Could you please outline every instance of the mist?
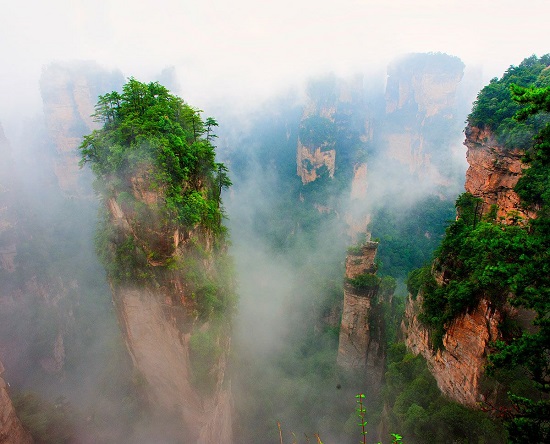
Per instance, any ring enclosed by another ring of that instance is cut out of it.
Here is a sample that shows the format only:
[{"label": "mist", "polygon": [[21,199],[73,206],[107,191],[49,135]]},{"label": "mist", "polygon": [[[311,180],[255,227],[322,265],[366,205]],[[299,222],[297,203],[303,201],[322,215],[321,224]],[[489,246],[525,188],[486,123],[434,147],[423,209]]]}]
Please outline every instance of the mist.
[{"label": "mist", "polygon": [[[236,414],[235,435],[243,442],[277,442],[279,420],[286,440],[320,433],[325,442],[345,442],[354,432],[354,393],[369,390],[360,376],[347,374],[337,367],[338,335],[334,324],[343,293],[345,250],[365,238],[381,238],[379,256],[385,257],[379,272],[397,272],[398,298],[404,297],[404,267],[384,249],[384,237],[391,238],[383,218],[404,222],[419,209],[442,202],[441,219],[451,215],[454,198],[462,191],[465,168],[462,128],[478,89],[490,79],[533,53],[544,54],[550,35],[546,20],[550,7],[544,0],[529,3],[537,13],[520,20],[517,2],[397,1],[381,4],[367,0],[278,2],[272,5],[242,0],[235,2],[142,1],[130,7],[120,0],[104,4],[56,0],[47,3],[28,1],[4,5],[0,25],[2,68],[0,76],[0,120],[9,145],[0,178],[0,198],[6,197],[10,230],[1,241],[18,243],[17,274],[8,274],[4,265],[0,287],[1,319],[0,358],[6,369],[3,377],[18,395],[31,394],[50,403],[48,408],[74,410],[67,426],[84,442],[148,442],[158,431],[170,443],[179,426],[147,418],[147,407],[112,306],[111,290],[94,248],[98,207],[89,170],[84,169],[64,184],[60,177],[77,170],[76,148],[83,136],[98,126],[90,121],[94,99],[65,125],[59,122],[71,112],[63,101],[57,116],[47,107],[61,97],[64,86],[85,85],[93,96],[120,89],[125,77],[158,82],[219,121],[218,157],[229,166],[233,185],[224,197],[237,276],[240,302],[234,324],[232,375]],[[454,99],[452,118],[432,124],[418,121],[415,113],[400,120],[385,113],[387,88],[392,75],[387,67],[410,53],[441,53],[458,57],[465,65]],[[311,93],[312,84],[319,95],[333,95],[326,106],[341,106],[343,93],[351,90],[350,121],[344,129],[357,144],[349,154],[362,153],[367,170],[363,195],[352,196],[353,158],[337,166],[333,178],[323,169],[317,182],[305,184],[297,174],[296,151],[308,107],[320,112],[323,101]],[[410,127],[421,124],[433,129],[444,127],[445,136],[423,133],[431,167],[415,166],[389,154],[388,127],[402,125]],[[57,137],[68,133],[71,145],[61,145]],[[438,142],[445,144],[446,152],[438,159]],[[371,139],[365,121],[377,129]],[[435,242],[440,234],[426,232]]]}]

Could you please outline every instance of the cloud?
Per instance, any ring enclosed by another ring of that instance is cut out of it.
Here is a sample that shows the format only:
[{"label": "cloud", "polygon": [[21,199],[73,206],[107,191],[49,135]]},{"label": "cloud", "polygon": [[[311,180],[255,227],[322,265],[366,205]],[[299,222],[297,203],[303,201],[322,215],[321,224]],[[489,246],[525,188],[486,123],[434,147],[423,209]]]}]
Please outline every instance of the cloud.
[{"label": "cloud", "polygon": [[0,50],[3,66],[0,88],[3,97],[7,97],[0,110],[0,120],[5,120],[18,101],[24,108],[39,104],[36,84],[42,65],[53,60],[92,59],[109,68],[119,68],[127,74],[147,81],[166,66],[176,66],[186,98],[193,102],[239,101],[251,103],[307,76],[330,70],[341,74],[386,63],[400,53],[409,52],[442,51],[461,57],[467,64],[478,63],[485,65],[487,78],[498,75],[511,64],[518,64],[526,55],[546,53],[550,34],[546,19],[550,4],[543,0],[529,2],[530,14],[523,19],[517,2],[506,0],[498,2],[421,0],[413,2],[402,0],[383,2],[368,0],[318,1],[302,0],[270,2],[209,0],[200,2],[168,0],[161,1],[145,0],[130,5],[120,0],[105,2],[54,0],[46,3],[32,0],[5,5],[0,22],[0,40],[5,43]]}]

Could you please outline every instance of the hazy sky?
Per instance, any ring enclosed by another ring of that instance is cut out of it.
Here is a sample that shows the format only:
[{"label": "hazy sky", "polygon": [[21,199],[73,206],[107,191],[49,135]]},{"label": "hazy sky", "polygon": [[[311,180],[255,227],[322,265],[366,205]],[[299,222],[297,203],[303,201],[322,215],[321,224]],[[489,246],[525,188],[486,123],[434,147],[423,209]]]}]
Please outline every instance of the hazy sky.
[{"label": "hazy sky", "polygon": [[150,80],[166,66],[175,65],[186,100],[197,106],[213,100],[248,101],[265,97],[288,85],[298,83],[306,75],[331,70],[341,73],[382,67],[396,55],[406,52],[440,51],[458,56],[468,64],[483,64],[485,78],[498,76],[511,64],[517,64],[526,56],[550,52],[549,0],[378,0],[281,0],[270,2],[254,0],[132,0],[20,0],[3,3],[0,16],[1,93],[0,122],[12,118],[38,101],[38,79],[43,65],[55,60],[92,59],[109,68],[120,68],[126,76],[132,75],[141,80]]}]

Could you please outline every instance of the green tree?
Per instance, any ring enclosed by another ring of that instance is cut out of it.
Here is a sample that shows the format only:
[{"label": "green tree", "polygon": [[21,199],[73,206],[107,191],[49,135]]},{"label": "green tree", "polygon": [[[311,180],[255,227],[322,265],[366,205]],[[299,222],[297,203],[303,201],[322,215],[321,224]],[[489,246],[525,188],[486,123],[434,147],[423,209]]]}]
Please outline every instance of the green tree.
[{"label": "green tree", "polygon": [[130,78],[122,89],[122,93],[113,92],[100,96],[95,109],[94,118],[103,124],[103,128],[85,136],[80,148],[82,157],[81,165],[88,163],[107,189],[116,190],[115,182],[140,170],[151,170],[156,188],[164,190],[164,205],[161,211],[167,219],[175,223],[183,223],[189,228],[202,227],[214,232],[220,232],[222,218],[221,191],[231,185],[225,165],[215,162],[215,148],[211,141],[216,137],[213,131],[218,124],[212,117],[203,122],[199,110],[188,105],[157,82],[146,84]]},{"label": "green tree", "polygon": [[[534,328],[521,334],[510,341],[497,343],[497,352],[489,357],[489,370],[493,372],[499,368],[523,367],[533,382],[536,391],[529,396],[521,396],[516,393],[510,393],[510,397],[515,409],[509,422],[509,432],[514,442],[548,442],[550,438],[550,123],[537,134],[535,146],[527,152],[524,161],[530,166],[518,182],[516,189],[523,202],[537,212],[537,216],[530,224],[531,253],[529,259],[523,262],[514,278],[512,286],[514,297],[510,300],[513,305],[531,310],[535,313]],[[550,87],[540,88],[535,87],[525,88],[514,85],[512,89],[514,99],[525,106],[517,115],[518,120],[524,120],[537,113],[550,111]]]}]

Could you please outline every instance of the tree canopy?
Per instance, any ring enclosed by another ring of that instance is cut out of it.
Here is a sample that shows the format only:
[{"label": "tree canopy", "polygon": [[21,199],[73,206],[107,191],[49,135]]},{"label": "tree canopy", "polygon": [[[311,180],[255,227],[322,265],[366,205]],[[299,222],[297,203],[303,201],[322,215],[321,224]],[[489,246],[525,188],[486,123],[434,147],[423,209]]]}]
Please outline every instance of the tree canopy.
[{"label": "tree canopy", "polygon": [[199,110],[188,105],[180,98],[172,94],[156,81],[146,84],[130,78],[120,93],[116,91],[100,96],[93,117],[104,126],[84,137],[80,150],[82,156],[81,165],[89,163],[93,171],[108,187],[124,176],[130,176],[140,169],[146,168],[152,175],[154,186],[164,192],[164,211],[172,222],[183,224],[189,228],[200,226],[217,231],[221,225],[222,212],[220,196],[222,189],[231,185],[225,165],[215,162],[214,129],[219,124],[212,118],[202,119]]},{"label": "tree canopy", "polygon": [[534,55],[522,61],[519,66],[510,66],[501,78],[493,78],[488,85],[483,88],[478,95],[467,121],[470,125],[488,128],[494,132],[499,142],[510,148],[527,148],[532,142],[533,137],[545,124],[548,120],[547,115],[540,115],[530,114],[530,118],[520,123],[513,117],[522,108],[522,104],[511,99],[511,87],[527,87],[532,86],[541,87],[550,85],[550,72],[547,68],[550,64],[550,53],[539,58]]}]

